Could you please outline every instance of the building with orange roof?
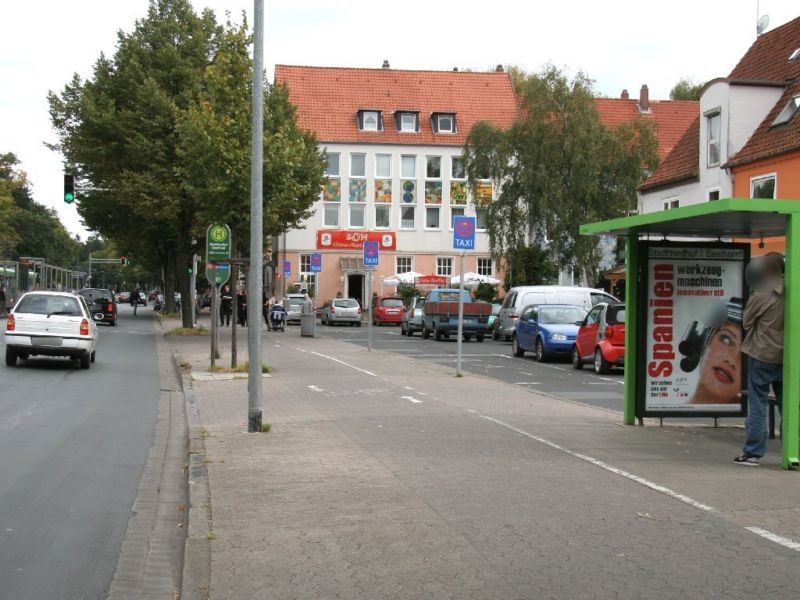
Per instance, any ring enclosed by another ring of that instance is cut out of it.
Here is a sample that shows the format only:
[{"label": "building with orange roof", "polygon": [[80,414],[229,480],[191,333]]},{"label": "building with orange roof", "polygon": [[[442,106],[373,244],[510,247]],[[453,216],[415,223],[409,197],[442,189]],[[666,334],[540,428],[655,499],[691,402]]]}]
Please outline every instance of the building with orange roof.
[{"label": "building with orange roof", "polygon": [[[759,36],[727,77],[708,81],[701,95],[699,116],[657,170],[640,187],[640,212],[652,212],[729,197],[800,199],[800,117],[796,115],[800,107],[800,17]],[[754,249],[754,254],[776,249],[783,252],[782,240],[767,240]]]}]

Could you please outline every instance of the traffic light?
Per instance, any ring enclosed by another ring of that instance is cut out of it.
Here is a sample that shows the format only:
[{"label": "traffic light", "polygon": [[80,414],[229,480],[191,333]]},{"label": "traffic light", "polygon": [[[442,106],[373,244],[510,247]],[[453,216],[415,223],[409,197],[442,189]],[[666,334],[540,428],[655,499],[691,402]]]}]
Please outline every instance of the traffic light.
[{"label": "traffic light", "polygon": [[188,267],[187,270],[187,274],[191,275],[193,272],[193,271],[192,267]]},{"label": "traffic light", "polygon": [[127,264],[127,260],[125,256],[121,256],[123,257],[120,257],[120,262],[122,265],[126,265]]},{"label": "traffic light", "polygon": [[75,198],[75,181],[74,175],[68,174],[64,174],[64,203],[70,203],[74,202]]}]

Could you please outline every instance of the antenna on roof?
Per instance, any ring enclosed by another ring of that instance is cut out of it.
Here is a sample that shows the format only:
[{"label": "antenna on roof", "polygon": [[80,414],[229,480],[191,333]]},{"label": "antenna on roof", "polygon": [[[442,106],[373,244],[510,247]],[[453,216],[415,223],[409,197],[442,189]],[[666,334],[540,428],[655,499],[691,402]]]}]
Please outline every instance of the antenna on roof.
[{"label": "antenna on roof", "polygon": [[770,20],[768,15],[763,15],[758,19],[756,31],[757,33],[757,37],[764,33],[768,26]]}]

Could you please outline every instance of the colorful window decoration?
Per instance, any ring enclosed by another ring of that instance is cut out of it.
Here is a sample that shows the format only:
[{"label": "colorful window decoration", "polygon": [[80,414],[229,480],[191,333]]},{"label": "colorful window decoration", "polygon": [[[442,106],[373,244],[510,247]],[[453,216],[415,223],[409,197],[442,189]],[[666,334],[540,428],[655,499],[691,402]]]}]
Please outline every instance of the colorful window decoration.
[{"label": "colorful window decoration", "polygon": [[403,180],[402,183],[402,202],[406,204],[412,204],[416,202],[416,182],[412,180]]},{"label": "colorful window decoration", "polygon": [[466,182],[458,181],[451,181],[450,188],[450,203],[454,205],[466,205],[467,201],[467,186]]},{"label": "colorful window decoration", "polygon": [[491,181],[480,181],[475,184],[475,188],[476,204],[480,205],[484,205],[492,202],[492,185]]},{"label": "colorful window decoration", "polygon": [[392,203],[392,179],[375,179],[375,194],[374,201],[377,203]]},{"label": "colorful window decoration", "polygon": [[336,178],[327,179],[323,186],[323,201],[330,202],[340,202],[341,196],[341,186],[340,179]]},{"label": "colorful window decoration", "polygon": [[429,181],[425,183],[425,204],[442,204],[442,181]]},{"label": "colorful window decoration", "polygon": [[349,182],[349,201],[358,203],[366,201],[366,179],[351,179]]}]

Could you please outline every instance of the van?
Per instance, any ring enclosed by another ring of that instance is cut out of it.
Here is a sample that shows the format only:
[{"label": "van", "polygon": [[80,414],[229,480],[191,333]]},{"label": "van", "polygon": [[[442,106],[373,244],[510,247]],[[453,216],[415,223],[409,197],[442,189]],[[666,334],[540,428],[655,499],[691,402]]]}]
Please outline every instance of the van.
[{"label": "van", "polygon": [[600,289],[572,286],[541,285],[539,286],[519,286],[511,288],[508,292],[494,323],[491,337],[495,340],[502,338],[506,341],[510,341],[518,318],[524,307],[533,304],[566,304],[579,306],[588,312],[591,307],[600,302],[613,303],[620,302],[617,298]]}]

